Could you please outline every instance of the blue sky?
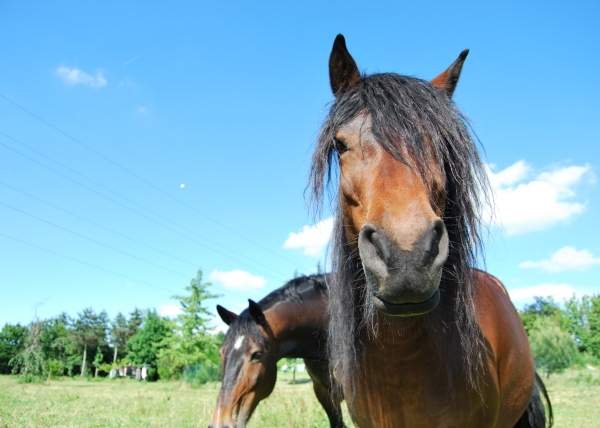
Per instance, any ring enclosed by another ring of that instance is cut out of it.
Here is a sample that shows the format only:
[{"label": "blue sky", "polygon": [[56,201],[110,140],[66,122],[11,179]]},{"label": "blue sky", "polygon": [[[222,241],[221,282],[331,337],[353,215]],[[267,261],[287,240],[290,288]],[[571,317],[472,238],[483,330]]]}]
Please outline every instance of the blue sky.
[{"label": "blue sky", "polygon": [[506,284],[518,308],[536,295],[554,295],[559,301],[575,293],[599,293],[600,253],[598,168],[600,164],[600,50],[600,9],[597,2],[504,2],[494,5],[481,2],[279,2],[78,2],[3,2],[0,12],[0,324],[32,321],[65,311],[73,316],[84,308],[128,313],[135,308],[157,308],[162,314],[174,314],[172,295],[181,293],[199,268],[221,298],[213,300],[237,312],[245,307],[247,298],[259,299],[297,273],[313,274],[319,261],[327,263],[323,248],[331,222],[329,210],[314,219],[303,195],[315,138],[330,101],[327,60],[335,34],[343,33],[360,69],[369,72],[390,71],[431,79],[445,69],[464,48],[471,48],[455,97],[480,137],[497,195],[497,222],[490,226],[486,268]]}]

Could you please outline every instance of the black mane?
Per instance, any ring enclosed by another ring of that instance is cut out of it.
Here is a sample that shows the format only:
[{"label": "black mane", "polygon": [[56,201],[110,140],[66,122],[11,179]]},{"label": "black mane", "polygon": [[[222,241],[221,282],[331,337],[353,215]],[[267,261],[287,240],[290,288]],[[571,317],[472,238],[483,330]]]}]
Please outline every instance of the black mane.
[{"label": "black mane", "polygon": [[287,300],[302,304],[303,299],[302,295],[307,289],[312,288],[320,294],[327,292],[327,274],[316,274],[318,275],[302,276],[298,277],[291,280],[286,284],[270,293],[258,302],[263,311],[270,308],[276,303]]},{"label": "black mane", "polygon": [[[443,270],[440,286],[441,298],[440,306],[430,314],[402,320],[408,327],[416,322],[426,322],[444,343],[460,343],[460,350],[469,375],[469,383],[478,390],[478,374],[482,367],[482,352],[481,333],[474,319],[474,297],[476,286],[472,268],[476,266],[482,250],[480,215],[483,206],[488,202],[489,186],[485,170],[470,132],[467,120],[446,93],[423,80],[391,73],[383,73],[361,77],[357,85],[340,96],[333,104],[322,128],[312,162],[309,186],[312,190],[312,200],[318,209],[322,206],[324,190],[330,182],[337,163],[337,153],[334,149],[334,135],[340,127],[363,112],[372,118],[372,132],[377,140],[394,158],[418,171],[429,190],[432,183],[432,174],[441,168],[446,182],[443,218],[449,237],[449,255]],[[328,345],[331,365],[341,383],[354,390],[354,376],[360,372],[362,356],[362,341],[365,335],[377,336],[377,325],[373,321],[375,311],[367,295],[362,267],[358,254],[350,249],[344,232],[343,215],[338,205],[333,238],[333,277],[330,285]]]},{"label": "black mane", "polygon": [[[318,275],[302,276],[295,278],[291,280],[281,287],[273,291],[258,302],[259,307],[264,311],[283,301],[290,301],[299,304],[303,303],[303,294],[307,291],[314,289],[318,294],[328,293],[328,283],[330,274],[319,274]],[[231,324],[224,343],[225,345],[236,337],[243,335],[250,337],[262,346],[268,348],[268,344],[265,338],[260,332],[256,323],[251,317],[248,309],[244,309],[239,315]]]}]

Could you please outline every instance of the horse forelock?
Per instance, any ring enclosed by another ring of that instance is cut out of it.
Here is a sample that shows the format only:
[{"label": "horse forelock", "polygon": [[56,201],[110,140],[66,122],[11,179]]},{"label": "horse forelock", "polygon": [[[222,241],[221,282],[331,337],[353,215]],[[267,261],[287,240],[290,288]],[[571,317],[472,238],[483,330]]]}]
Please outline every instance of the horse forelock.
[{"label": "horse forelock", "polygon": [[259,328],[257,324],[250,315],[246,308],[230,325],[223,343],[223,347],[226,354],[230,354],[231,351],[238,351],[245,340],[240,340],[242,337],[247,340],[249,339],[263,349],[268,350],[269,348],[269,341]]},{"label": "horse forelock", "polygon": [[[449,257],[443,269],[440,287],[442,302],[436,316],[419,317],[433,327],[440,323],[456,326],[470,384],[478,390],[478,374],[482,368],[481,334],[474,320],[474,299],[476,284],[472,269],[482,257],[482,225],[480,220],[483,207],[491,198],[486,174],[466,118],[445,93],[422,80],[390,73],[362,76],[356,87],[348,91],[333,103],[319,136],[312,162],[309,185],[312,191],[312,202],[318,211],[322,205],[325,189],[330,181],[338,158],[333,146],[334,135],[340,127],[362,113],[371,118],[371,130],[377,141],[396,159],[416,169],[431,192],[431,177],[437,171],[441,171],[445,179],[445,204],[443,218],[449,237]],[[332,258],[333,276],[330,286],[329,317],[329,344],[330,362],[337,378],[347,391],[353,389],[354,371],[360,372],[362,353],[361,334],[377,335],[377,326],[373,322],[374,310],[366,293],[360,260],[349,248],[344,231],[344,218],[338,205],[334,229]]]}]

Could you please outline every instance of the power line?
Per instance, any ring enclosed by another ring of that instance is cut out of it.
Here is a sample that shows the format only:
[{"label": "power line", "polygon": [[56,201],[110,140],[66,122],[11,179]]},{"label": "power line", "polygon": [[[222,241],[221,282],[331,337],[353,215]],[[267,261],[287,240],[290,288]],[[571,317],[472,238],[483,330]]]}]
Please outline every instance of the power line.
[{"label": "power line", "polygon": [[97,223],[56,205],[14,187],[4,182],[0,181],[0,185],[7,187],[28,197],[78,219],[110,232],[118,236],[157,252],[170,257],[183,263],[185,263],[191,266],[198,267],[195,263],[183,259],[177,256],[160,249],[147,244],[136,239]]},{"label": "power line", "polygon": [[164,270],[177,275],[187,278],[188,276],[176,271],[127,252],[84,235],[49,221],[0,201],[0,205],[4,206],[22,214],[30,217],[64,231],[109,249],[116,252],[123,254],[135,259]]},{"label": "power line", "polygon": [[[188,240],[211,251],[242,265],[247,266],[245,262],[239,260],[186,235],[139,212],[79,182],[32,158],[1,142],[0,145],[41,166],[49,170],[67,180],[79,186],[84,188],[101,197],[108,200],[124,209],[134,213],[139,216]],[[146,210],[159,217],[173,223],[171,220],[113,191],[107,188],[111,192]],[[19,141],[1,131],[0,134],[12,140],[29,148],[26,144]],[[179,227],[192,233],[198,236],[198,233],[190,229],[175,223]],[[248,258],[230,249],[223,247],[227,250],[243,258]],[[272,271],[271,267],[249,259],[253,263],[257,263]],[[216,245],[222,246],[207,238],[200,236],[204,239]],[[81,174],[67,167],[70,170],[79,175]],[[95,181],[83,176],[87,179],[93,182]],[[97,183],[100,187],[106,187],[98,183]],[[42,154],[33,149],[37,154]],[[260,272],[257,268],[251,268],[253,269]],[[276,275],[281,275],[278,271]]]},{"label": "power line", "polygon": [[164,291],[175,293],[174,291],[154,284],[125,275],[82,260],[77,259],[75,258],[41,246],[23,240],[0,232],[0,235],[18,242],[55,255],[102,271],[106,272],[119,277],[155,288]]},{"label": "power line", "polygon": [[[20,243],[57,256],[105,272],[140,284],[171,293],[176,293],[175,291],[141,280],[122,274],[100,266],[81,260],[38,245],[0,232],[0,236],[16,241]],[[241,298],[245,300],[247,297],[231,291],[223,287],[212,285],[213,287],[217,288],[222,292]]]},{"label": "power line", "polygon": [[12,100],[1,94],[0,97],[4,99],[15,106],[56,131],[113,165],[147,185],[153,189],[165,195],[191,210],[195,212],[199,215],[211,221],[239,237],[283,260],[289,263],[295,267],[297,265],[286,258],[240,233],[232,229],[226,225],[202,212],[160,188],[116,162],[64,131],[49,122]]}]

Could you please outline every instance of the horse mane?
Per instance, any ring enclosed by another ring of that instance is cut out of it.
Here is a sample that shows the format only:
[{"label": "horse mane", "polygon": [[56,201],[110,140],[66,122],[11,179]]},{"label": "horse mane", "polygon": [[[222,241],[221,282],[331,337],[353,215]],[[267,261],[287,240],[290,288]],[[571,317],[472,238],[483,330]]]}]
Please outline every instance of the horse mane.
[{"label": "horse mane", "polygon": [[[334,136],[340,127],[362,113],[371,117],[372,131],[378,143],[396,159],[417,171],[430,192],[433,174],[441,169],[445,180],[445,204],[443,218],[449,238],[449,255],[443,269],[440,285],[441,300],[439,306],[429,314],[397,320],[408,328],[417,323],[425,323],[441,353],[444,346],[450,346],[460,354],[460,365],[467,368],[468,384],[479,392],[479,375],[482,371],[484,347],[481,333],[474,319],[474,298],[477,288],[473,270],[483,253],[481,216],[482,209],[489,201],[489,185],[484,167],[471,134],[469,122],[446,93],[423,80],[392,73],[362,75],[355,88],[350,89],[333,102],[320,133],[312,160],[308,189],[312,189],[312,202],[318,213],[322,206],[324,194],[337,167],[337,153],[334,149]],[[377,337],[376,312],[367,293],[361,262],[357,251],[351,251],[344,232],[344,218],[338,202],[333,236],[332,261],[333,272],[330,284],[328,346],[331,367],[344,390],[354,392],[354,379],[361,374],[364,337]],[[449,367],[449,377],[459,367]]]},{"label": "horse mane", "polygon": [[[319,294],[323,294],[328,292],[328,274],[318,274],[308,276],[301,276],[291,280],[279,288],[270,293],[258,302],[261,310],[266,311],[280,302],[289,301],[298,304],[302,304],[303,300],[303,294],[312,289]],[[225,342],[229,342],[242,335],[252,337],[259,345],[268,349],[268,343],[265,337],[261,334],[257,324],[251,316],[248,309],[246,307],[231,324],[226,337]]]},{"label": "horse mane", "polygon": [[270,293],[258,302],[263,311],[270,308],[275,304],[286,300],[301,304],[303,301],[303,293],[312,288],[320,294],[327,292],[327,274],[317,274],[315,275],[305,276],[303,275],[291,280],[281,287]]}]

